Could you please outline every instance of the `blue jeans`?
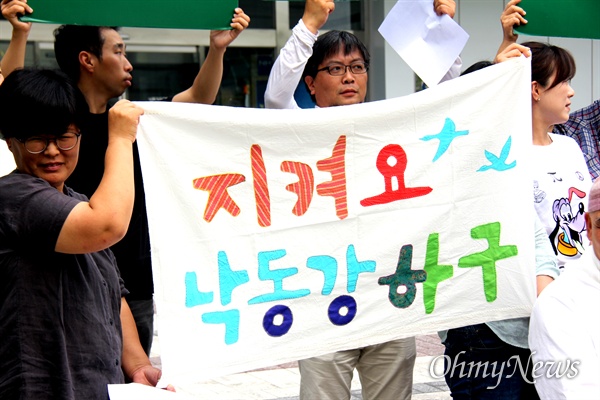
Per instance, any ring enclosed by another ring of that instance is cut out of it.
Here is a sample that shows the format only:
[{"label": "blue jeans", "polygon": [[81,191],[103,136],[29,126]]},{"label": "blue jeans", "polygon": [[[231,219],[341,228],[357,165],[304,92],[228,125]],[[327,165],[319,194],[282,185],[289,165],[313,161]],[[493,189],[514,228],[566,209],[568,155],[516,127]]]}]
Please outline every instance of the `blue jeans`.
[{"label": "blue jeans", "polygon": [[527,349],[518,348],[503,342],[486,324],[478,324],[449,330],[445,344],[444,370],[446,382],[450,389],[453,399],[510,400],[514,399],[533,400],[539,399],[531,377],[532,362],[530,358],[531,352]]}]

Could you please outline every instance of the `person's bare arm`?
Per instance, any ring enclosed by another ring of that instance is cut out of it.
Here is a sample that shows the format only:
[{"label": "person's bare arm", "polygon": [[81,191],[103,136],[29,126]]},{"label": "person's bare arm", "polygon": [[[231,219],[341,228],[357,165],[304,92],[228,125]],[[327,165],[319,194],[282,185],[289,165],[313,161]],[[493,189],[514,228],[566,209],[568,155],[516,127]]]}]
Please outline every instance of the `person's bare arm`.
[{"label": "person's bare arm", "polygon": [[536,282],[537,296],[539,296],[542,291],[552,282],[555,280],[551,277],[546,275],[537,275],[536,278]]},{"label": "person's bare arm", "polygon": [[[138,333],[132,313],[125,298],[121,298],[121,310],[120,317],[122,328],[123,344],[122,363],[122,367],[124,374],[131,382],[138,383],[150,386],[156,386],[162,375],[161,370],[153,366],[143,349],[140,343]],[[175,391],[174,386],[168,385],[166,389],[170,391]]]},{"label": "person's bare arm", "polygon": [[[55,251],[63,253],[77,254],[88,253],[103,250],[118,242],[126,233],[132,213],[134,196],[133,155],[132,145],[136,137],[139,118],[144,112],[141,108],[126,100],[120,100],[109,112],[109,139],[105,157],[105,170],[100,184],[88,202],[81,202],[72,209],[64,223],[58,238]],[[85,141],[85,132],[80,139]]]},{"label": "person's bare arm", "polygon": [[208,53],[204,62],[191,87],[173,97],[173,102],[183,102],[207,104],[212,104],[216,99],[221,82],[223,73],[223,60],[226,49],[239,35],[242,31],[248,27],[250,22],[250,17],[244,13],[241,8],[236,8],[234,16],[231,23],[232,30],[213,30],[210,34],[210,44]]},{"label": "person's bare arm", "polygon": [[26,45],[31,27],[31,23],[21,22],[17,17],[33,11],[24,0],[2,0],[1,4],[2,14],[5,19],[12,25],[12,34],[10,43],[0,63],[0,69],[5,77],[16,69],[24,67],[26,49]]},{"label": "person's bare arm", "polygon": [[516,43],[518,36],[513,30],[514,26],[519,26],[528,22],[524,17],[526,13],[524,9],[518,6],[521,0],[510,0],[507,4],[500,18],[503,32],[503,39],[497,52],[498,55],[511,44]]}]

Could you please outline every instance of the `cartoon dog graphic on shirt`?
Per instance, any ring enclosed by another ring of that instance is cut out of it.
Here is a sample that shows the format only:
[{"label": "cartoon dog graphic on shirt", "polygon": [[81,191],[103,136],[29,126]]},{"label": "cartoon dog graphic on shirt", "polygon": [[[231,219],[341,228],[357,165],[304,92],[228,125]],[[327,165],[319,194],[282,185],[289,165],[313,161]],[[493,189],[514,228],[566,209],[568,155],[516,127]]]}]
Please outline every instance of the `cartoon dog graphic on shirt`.
[{"label": "cartoon dog graphic on shirt", "polygon": [[582,233],[585,229],[584,206],[583,202],[579,201],[574,214],[571,203],[574,193],[581,199],[585,197],[585,193],[576,188],[572,187],[569,190],[569,198],[561,198],[554,201],[553,206],[553,217],[556,223],[554,230],[549,235],[555,254],[560,254],[571,257],[575,256],[583,252],[582,239]]}]

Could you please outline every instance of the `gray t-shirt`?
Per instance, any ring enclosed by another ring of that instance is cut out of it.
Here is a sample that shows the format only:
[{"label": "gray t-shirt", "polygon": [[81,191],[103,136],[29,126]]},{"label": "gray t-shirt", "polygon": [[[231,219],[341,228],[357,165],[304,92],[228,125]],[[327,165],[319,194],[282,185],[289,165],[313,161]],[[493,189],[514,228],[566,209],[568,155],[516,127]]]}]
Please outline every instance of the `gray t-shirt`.
[{"label": "gray t-shirt", "polygon": [[78,255],[58,253],[54,250],[60,231],[67,217],[75,205],[87,198],[65,187],[65,193],[61,193],[40,178],[15,171],[0,179],[0,336],[0,390],[3,398],[36,399],[108,399],[107,383],[123,383],[124,379],[121,368],[122,338],[120,318],[121,297],[127,293],[119,276],[114,257],[110,250]]}]

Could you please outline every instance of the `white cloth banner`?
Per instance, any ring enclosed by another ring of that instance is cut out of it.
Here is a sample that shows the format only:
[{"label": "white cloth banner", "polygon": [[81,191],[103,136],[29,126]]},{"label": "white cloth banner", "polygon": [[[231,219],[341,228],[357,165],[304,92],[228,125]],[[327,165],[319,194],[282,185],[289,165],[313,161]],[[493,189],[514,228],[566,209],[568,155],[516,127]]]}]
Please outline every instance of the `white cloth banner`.
[{"label": "white cloth banner", "polygon": [[4,140],[0,140],[0,176],[6,175],[13,171],[16,167],[14,160],[13,154],[8,148]]},{"label": "white cloth banner", "polygon": [[305,110],[268,110],[167,103],[139,103],[145,110],[138,139],[148,208],[163,375],[169,383],[201,380],[227,374],[464,325],[529,315],[534,298],[534,280],[532,181],[527,171],[527,153],[531,143],[530,60],[521,59],[497,65],[403,98],[339,107]]}]

